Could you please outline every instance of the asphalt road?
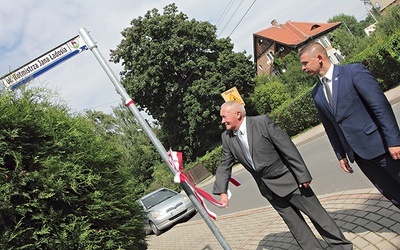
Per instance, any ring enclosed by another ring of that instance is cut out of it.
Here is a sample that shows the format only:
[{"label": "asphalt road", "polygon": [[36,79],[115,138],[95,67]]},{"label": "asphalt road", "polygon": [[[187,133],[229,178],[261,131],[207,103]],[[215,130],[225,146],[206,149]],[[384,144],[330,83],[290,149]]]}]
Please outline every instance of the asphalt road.
[{"label": "asphalt road", "polygon": [[[311,173],[313,179],[311,186],[317,195],[333,193],[346,190],[372,188],[373,186],[360,170],[356,164],[352,164],[354,173],[350,174],[346,173],[341,169],[328,140],[326,134],[302,145],[298,148]],[[230,190],[233,195],[229,203],[229,208],[219,208],[212,205],[207,205],[210,209],[218,215],[223,215],[264,206],[270,206],[267,200],[261,196],[253,179],[247,171],[243,170],[235,174],[241,180],[242,185],[238,187],[230,185]],[[399,124],[400,110],[400,105],[396,104],[392,107]],[[202,188],[212,194],[212,182],[202,187]],[[196,220],[201,219],[201,215],[197,214],[190,220]]]}]

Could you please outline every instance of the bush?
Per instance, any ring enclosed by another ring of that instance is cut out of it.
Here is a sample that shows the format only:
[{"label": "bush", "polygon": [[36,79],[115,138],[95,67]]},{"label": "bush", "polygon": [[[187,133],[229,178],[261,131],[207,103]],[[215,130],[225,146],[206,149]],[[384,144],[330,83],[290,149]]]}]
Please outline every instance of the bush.
[{"label": "bush", "polygon": [[316,108],[311,95],[311,91],[313,87],[311,87],[304,91],[304,92],[294,99],[286,102],[277,109],[270,113],[270,117],[285,131],[290,135],[288,136],[293,136],[319,124],[320,122]]},{"label": "bush", "polygon": [[280,106],[283,103],[291,98],[290,94],[289,94],[287,89],[283,83],[277,79],[270,81],[265,83],[259,84],[255,87],[254,93],[251,98],[251,101],[254,105],[259,115],[260,114],[266,114]]},{"label": "bush", "polygon": [[393,88],[399,84],[400,74],[399,67],[400,69],[400,30],[398,32],[384,40],[380,41],[372,46],[368,47],[362,52],[353,58],[345,61],[348,63],[361,63],[365,65],[377,79],[383,91]]},{"label": "bush", "polygon": [[211,151],[209,151],[202,157],[198,159],[197,160],[195,164],[202,164],[210,173],[214,175],[218,166],[219,165],[221,161],[222,151],[222,145],[219,145]]},{"label": "bush", "polygon": [[134,194],[125,188],[125,178],[118,169],[121,155],[118,145],[97,134],[91,121],[83,117],[70,115],[65,107],[53,105],[41,91],[27,91],[20,94],[4,93],[0,96],[0,210],[0,249],[145,249],[146,245],[143,224],[144,216],[135,201]]},{"label": "bush", "polygon": [[174,176],[169,168],[164,161],[159,163],[153,166],[154,170],[152,176],[155,181],[151,182],[151,183],[147,191],[150,192],[156,190],[160,188],[165,187],[169,188],[178,192],[180,192],[181,188],[180,185],[174,182]]}]

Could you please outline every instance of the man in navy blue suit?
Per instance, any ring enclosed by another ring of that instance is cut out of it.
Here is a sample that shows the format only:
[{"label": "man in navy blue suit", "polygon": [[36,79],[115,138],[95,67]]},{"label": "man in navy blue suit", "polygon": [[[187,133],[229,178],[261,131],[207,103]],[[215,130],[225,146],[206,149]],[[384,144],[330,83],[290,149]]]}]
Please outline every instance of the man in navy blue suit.
[{"label": "man in navy blue suit", "polygon": [[346,173],[353,173],[348,161],[356,163],[367,177],[384,196],[400,209],[400,131],[390,104],[373,76],[362,64],[339,65],[333,65],[330,60],[325,49],[319,43],[315,42],[303,48],[299,54],[302,65],[302,70],[310,76],[318,76],[318,82],[312,92],[313,98],[321,121],[324,127],[334,151],[339,160],[340,166]]}]

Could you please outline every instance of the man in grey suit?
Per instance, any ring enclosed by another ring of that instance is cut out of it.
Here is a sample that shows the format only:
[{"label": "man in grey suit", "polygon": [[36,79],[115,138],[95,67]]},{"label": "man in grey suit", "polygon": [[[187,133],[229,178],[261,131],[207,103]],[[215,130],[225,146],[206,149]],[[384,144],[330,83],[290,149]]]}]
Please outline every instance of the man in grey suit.
[{"label": "man in grey suit", "polygon": [[226,131],[221,134],[223,150],[221,163],[218,167],[215,175],[216,179],[214,184],[213,193],[220,196],[220,202],[228,206],[227,190],[232,168],[236,161],[240,162],[253,176],[261,193],[272,205],[284,220],[292,234],[302,249],[313,250],[322,248],[319,242],[299,211],[308,216],[320,234],[332,249],[352,249],[353,245],[345,237],[334,221],[322,206],[310,186],[312,178],[300,154],[288,135],[266,115],[251,117],[246,117],[246,112],[243,105],[235,101],[228,101],[221,106],[220,115],[222,119],[222,124],[226,127]]},{"label": "man in grey suit", "polygon": [[300,51],[300,60],[302,64],[302,70],[311,76],[318,76],[318,82],[311,93],[322,123],[341,167],[347,173],[354,172],[349,163],[355,161],[362,171],[378,190],[400,210],[400,131],[391,106],[376,80],[363,64],[332,65],[326,51],[321,44],[315,42],[308,45]]}]

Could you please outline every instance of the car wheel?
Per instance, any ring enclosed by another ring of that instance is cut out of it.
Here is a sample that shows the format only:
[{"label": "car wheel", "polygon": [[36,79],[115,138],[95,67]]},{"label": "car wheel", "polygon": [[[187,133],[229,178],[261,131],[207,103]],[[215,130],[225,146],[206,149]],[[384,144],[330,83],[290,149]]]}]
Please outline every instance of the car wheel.
[{"label": "car wheel", "polygon": [[150,226],[154,234],[158,236],[159,234],[160,236],[161,232],[153,222],[150,222]]}]

